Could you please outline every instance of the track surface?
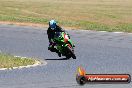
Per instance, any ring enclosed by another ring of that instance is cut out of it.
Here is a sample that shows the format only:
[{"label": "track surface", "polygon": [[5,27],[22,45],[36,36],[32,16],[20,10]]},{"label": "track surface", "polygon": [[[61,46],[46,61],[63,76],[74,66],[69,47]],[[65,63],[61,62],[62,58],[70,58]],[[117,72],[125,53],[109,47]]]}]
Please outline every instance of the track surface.
[{"label": "track surface", "polygon": [[46,32],[46,28],[39,28],[23,26],[7,25],[0,25],[0,50],[3,52],[10,53],[10,54],[23,56],[30,57],[36,57],[41,59],[42,60],[47,62],[47,65],[38,66],[33,68],[29,68],[11,70],[0,71],[0,88],[131,88],[132,84],[87,84],[83,86],[80,86],[76,83],[75,78],[76,71],[78,66],[83,66],[86,70],[87,73],[128,73],[132,75],[132,34],[128,34],[122,33],[120,34],[103,32],[99,32],[72,30],[68,30],[69,34],[71,34],[71,38],[75,43],[76,47],[75,48],[75,52],[77,56],[76,60],[71,59],[69,60],[64,60],[63,57],[61,58],[58,57],[57,54],[51,52],[47,50],[48,44],[48,42]]}]

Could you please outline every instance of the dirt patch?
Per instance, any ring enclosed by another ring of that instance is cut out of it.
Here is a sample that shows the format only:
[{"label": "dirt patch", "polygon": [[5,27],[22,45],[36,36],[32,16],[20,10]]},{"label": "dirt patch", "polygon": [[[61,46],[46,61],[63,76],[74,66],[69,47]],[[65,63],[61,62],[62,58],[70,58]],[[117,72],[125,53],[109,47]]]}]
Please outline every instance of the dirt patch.
[{"label": "dirt patch", "polygon": [[[44,24],[32,23],[22,22],[18,22],[4,21],[0,21],[0,24],[4,24],[13,25],[25,26],[38,27],[47,27],[48,29],[48,24]],[[67,29],[71,29],[74,30],[79,28],[73,27],[66,27],[62,26],[62,28]],[[61,25],[60,24],[60,26],[61,26]]]},{"label": "dirt patch", "polygon": [[27,26],[40,27],[48,27],[48,25],[44,24],[33,23],[29,23],[23,22],[22,23],[18,22],[4,21],[0,21],[0,24],[5,24],[14,25]]}]

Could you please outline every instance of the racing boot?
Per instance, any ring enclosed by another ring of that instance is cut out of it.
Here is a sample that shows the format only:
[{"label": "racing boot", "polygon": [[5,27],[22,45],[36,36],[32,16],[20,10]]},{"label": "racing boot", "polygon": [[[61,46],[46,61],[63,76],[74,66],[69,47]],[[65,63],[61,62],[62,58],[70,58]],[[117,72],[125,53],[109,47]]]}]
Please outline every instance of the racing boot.
[{"label": "racing boot", "polygon": [[57,53],[59,57],[61,57],[61,53],[59,52],[60,51],[55,48],[54,49],[54,45],[50,44],[49,45],[48,50],[50,50],[52,52],[56,52]]},{"label": "racing boot", "polygon": [[59,52],[58,51],[58,56],[61,57],[61,53]]},{"label": "racing boot", "polygon": [[61,54],[57,49],[56,52],[57,53],[60,58],[61,56]]}]

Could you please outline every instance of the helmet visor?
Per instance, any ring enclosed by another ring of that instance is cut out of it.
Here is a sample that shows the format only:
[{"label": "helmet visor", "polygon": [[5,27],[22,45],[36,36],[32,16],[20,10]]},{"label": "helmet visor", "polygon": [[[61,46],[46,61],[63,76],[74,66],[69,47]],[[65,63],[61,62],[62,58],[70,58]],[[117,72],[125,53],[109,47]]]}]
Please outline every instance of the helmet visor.
[{"label": "helmet visor", "polygon": [[49,26],[52,28],[50,29],[54,30],[56,27],[56,25],[54,24]]}]

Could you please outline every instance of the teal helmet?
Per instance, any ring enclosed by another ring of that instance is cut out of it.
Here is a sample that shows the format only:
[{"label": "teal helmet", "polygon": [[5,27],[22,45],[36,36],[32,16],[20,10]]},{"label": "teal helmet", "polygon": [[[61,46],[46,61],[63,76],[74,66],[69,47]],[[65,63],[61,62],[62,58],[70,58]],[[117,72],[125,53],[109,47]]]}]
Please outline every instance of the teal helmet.
[{"label": "teal helmet", "polygon": [[54,20],[50,20],[49,23],[49,27],[53,30],[55,30],[56,26],[56,21]]}]

